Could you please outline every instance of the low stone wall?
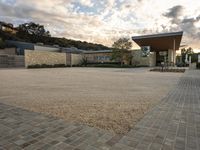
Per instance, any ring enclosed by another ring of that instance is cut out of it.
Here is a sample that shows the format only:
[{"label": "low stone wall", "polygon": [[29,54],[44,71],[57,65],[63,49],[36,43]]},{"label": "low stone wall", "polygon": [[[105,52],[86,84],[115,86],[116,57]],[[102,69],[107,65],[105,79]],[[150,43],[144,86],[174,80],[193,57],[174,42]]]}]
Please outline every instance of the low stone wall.
[{"label": "low stone wall", "polygon": [[155,53],[151,53],[149,56],[145,57],[142,56],[142,51],[140,50],[134,50],[132,53],[133,58],[132,59],[132,65],[135,66],[148,66],[150,67],[155,66],[156,62],[155,63],[156,57]]},{"label": "low stone wall", "polygon": [[82,54],[78,54],[66,53],[66,65],[70,66],[77,65],[81,65],[83,57],[83,55]]},{"label": "low stone wall", "polygon": [[29,50],[25,50],[25,66],[27,67],[33,65],[38,65],[36,64],[40,65],[44,64],[48,65],[63,64],[67,65],[66,62],[66,53],[49,52],[45,51],[37,51]]},{"label": "low stone wall", "polygon": [[83,56],[80,54],[71,54],[71,64],[74,65],[80,65],[82,62]]},{"label": "low stone wall", "polygon": [[0,54],[12,55],[16,55],[16,48],[7,48],[3,49],[0,49]]},{"label": "low stone wall", "polygon": [[24,56],[12,55],[6,55],[0,54],[0,68],[4,68],[15,67],[23,67],[25,66],[24,61]]},{"label": "low stone wall", "polygon": [[135,66],[149,66],[149,57],[142,57],[142,51],[140,50],[134,50],[132,53],[133,58],[132,59],[132,65]]}]

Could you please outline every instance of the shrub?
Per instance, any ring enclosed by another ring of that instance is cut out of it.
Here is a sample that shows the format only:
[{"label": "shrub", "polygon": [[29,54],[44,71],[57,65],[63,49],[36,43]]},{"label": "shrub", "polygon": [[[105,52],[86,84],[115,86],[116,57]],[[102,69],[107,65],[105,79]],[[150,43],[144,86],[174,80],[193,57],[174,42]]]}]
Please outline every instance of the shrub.
[{"label": "shrub", "polygon": [[31,69],[38,68],[53,68],[64,67],[68,67],[64,64],[56,64],[52,65],[44,64],[37,64],[33,65],[29,65],[27,68]]},{"label": "shrub", "polygon": [[200,63],[197,63],[197,69],[200,69]]},{"label": "shrub", "polygon": [[151,69],[150,71],[161,72],[171,72],[180,73],[184,73],[185,71],[185,69],[165,69],[157,68],[153,68],[155,69]]},{"label": "shrub", "polygon": [[[111,68],[136,68],[136,66],[128,65],[122,65],[122,66],[119,64],[111,64],[107,63],[109,64],[106,63],[104,64],[89,64],[86,66],[91,67],[98,67]],[[146,66],[139,66],[142,67],[148,67]]]},{"label": "shrub", "polygon": [[54,64],[53,68],[54,67],[66,67],[66,65],[64,64]]},{"label": "shrub", "polygon": [[6,44],[5,43],[0,37],[0,49],[4,49]]}]

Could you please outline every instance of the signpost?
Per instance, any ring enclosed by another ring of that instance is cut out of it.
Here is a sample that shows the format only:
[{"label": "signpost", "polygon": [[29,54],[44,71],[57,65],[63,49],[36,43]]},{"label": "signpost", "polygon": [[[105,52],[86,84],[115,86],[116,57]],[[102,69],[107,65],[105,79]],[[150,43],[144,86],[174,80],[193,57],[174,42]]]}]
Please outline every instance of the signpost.
[{"label": "signpost", "polygon": [[150,52],[150,46],[142,46],[141,48],[142,52],[142,56],[145,57],[149,56]]}]

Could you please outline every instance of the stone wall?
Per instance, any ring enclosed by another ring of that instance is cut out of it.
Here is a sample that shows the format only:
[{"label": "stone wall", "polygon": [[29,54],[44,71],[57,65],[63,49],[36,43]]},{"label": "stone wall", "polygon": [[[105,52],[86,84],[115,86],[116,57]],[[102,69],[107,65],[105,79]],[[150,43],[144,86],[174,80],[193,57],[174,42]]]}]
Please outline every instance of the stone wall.
[{"label": "stone wall", "polygon": [[14,55],[6,55],[0,54],[0,68],[4,68],[15,67],[23,67],[25,66],[24,61],[24,56]]},{"label": "stone wall", "polygon": [[83,55],[82,54],[78,54],[66,53],[66,65],[71,66],[76,65],[80,65],[82,63]]},{"label": "stone wall", "polygon": [[132,59],[132,65],[135,66],[147,66],[151,67],[156,65],[156,55],[155,53],[151,53],[149,56],[145,57],[142,56],[142,51],[140,50],[134,50],[132,53],[133,58]]},{"label": "stone wall", "polygon": [[132,57],[133,55],[132,60],[132,65],[135,66],[149,66],[149,58],[147,57],[142,57],[142,51],[140,50],[134,50],[132,53]]},{"label": "stone wall", "polygon": [[149,66],[152,67],[156,66],[156,52],[151,52],[149,56]]},{"label": "stone wall", "polygon": [[66,65],[71,66],[71,53],[66,53]]},{"label": "stone wall", "polygon": [[16,55],[16,48],[7,48],[3,49],[0,49],[0,54],[12,55]]},{"label": "stone wall", "polygon": [[83,56],[80,54],[71,54],[71,64],[74,65],[80,65],[82,62]]},{"label": "stone wall", "polygon": [[41,65],[43,64],[50,65],[61,64],[65,64],[66,66],[66,53],[49,52],[45,51],[39,51],[25,50],[25,66],[27,67],[31,65],[35,65],[37,64]]}]

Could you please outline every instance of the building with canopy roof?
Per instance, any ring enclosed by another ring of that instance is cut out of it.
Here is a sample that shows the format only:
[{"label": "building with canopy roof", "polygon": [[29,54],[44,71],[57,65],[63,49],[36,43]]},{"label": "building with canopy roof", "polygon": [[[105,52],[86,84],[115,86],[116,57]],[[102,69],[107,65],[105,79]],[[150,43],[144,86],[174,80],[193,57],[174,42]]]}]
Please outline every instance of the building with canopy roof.
[{"label": "building with canopy roof", "polygon": [[159,66],[164,63],[172,66],[176,64],[176,51],[179,50],[183,34],[182,30],[181,32],[175,32],[158,34],[146,35],[138,36],[134,36],[133,35],[132,40],[140,46],[142,51],[149,51],[149,52],[151,55],[151,65],[149,66]]}]

